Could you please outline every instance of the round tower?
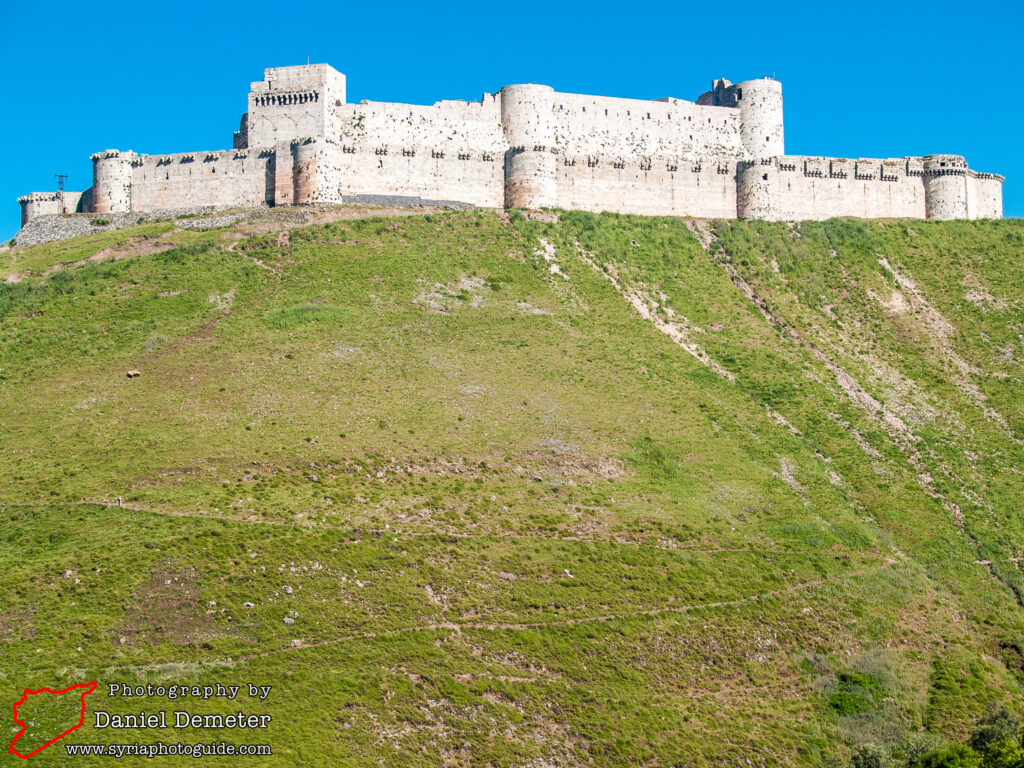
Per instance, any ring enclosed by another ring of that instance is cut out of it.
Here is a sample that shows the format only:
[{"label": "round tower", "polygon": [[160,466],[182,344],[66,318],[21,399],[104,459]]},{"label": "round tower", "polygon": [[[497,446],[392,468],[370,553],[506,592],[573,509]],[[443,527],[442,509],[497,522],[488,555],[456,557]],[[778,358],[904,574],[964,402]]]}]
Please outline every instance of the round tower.
[{"label": "round tower", "polygon": [[92,155],[93,167],[93,186],[92,213],[108,213],[131,212],[132,163],[137,156],[132,152],[121,152],[117,150],[108,150]]},{"label": "round tower", "polygon": [[28,221],[38,216],[63,213],[58,196],[54,193],[32,193],[18,198],[21,208],[21,226],[24,227]]},{"label": "round tower", "polygon": [[314,202],[317,188],[317,144],[311,140],[299,140],[293,144],[294,159],[293,164],[293,184],[294,188],[293,205],[307,205]]},{"label": "round tower", "polygon": [[779,81],[767,78],[738,83],[731,87],[735,94],[735,104],[739,107],[741,114],[741,142],[752,158],[784,156],[784,137],[782,87]]},{"label": "round tower", "polygon": [[963,219],[968,217],[967,198],[967,162],[962,156],[950,155],[932,155],[923,157],[926,211],[926,218],[940,220]]},{"label": "round tower", "polygon": [[758,219],[772,221],[778,220],[782,217],[779,202],[779,172],[777,160],[773,158],[760,158],[755,160],[740,161],[737,165],[737,216],[741,219]]},{"label": "round tower", "polygon": [[556,162],[554,150],[554,89],[548,86],[533,84],[505,86],[501,91],[501,117],[504,134],[510,146],[505,155],[505,208],[524,207],[530,208],[554,207],[557,203]]}]

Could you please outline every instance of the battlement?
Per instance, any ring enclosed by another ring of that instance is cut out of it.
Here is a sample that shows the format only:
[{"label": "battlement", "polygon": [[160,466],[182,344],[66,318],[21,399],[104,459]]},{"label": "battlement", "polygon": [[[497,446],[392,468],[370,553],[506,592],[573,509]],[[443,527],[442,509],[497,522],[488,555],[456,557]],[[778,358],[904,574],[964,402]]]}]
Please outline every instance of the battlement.
[{"label": "battlement", "polygon": [[115,149],[109,149],[95,153],[90,156],[91,161],[114,159],[123,158],[130,160],[135,157],[135,152],[125,152]]},{"label": "battlement", "polygon": [[[643,214],[726,218],[811,219],[845,216],[872,218],[973,218],[1002,216],[1002,175],[972,171],[962,156],[946,154],[892,158],[848,158],[790,155],[785,152],[782,84],[769,77],[733,83],[721,78],[693,101],[668,96],[653,100],[565,93],[537,83],[508,85],[475,101],[442,100],[426,105],[366,101],[347,103],[345,75],[326,64],[265,68],[262,80],[251,83],[246,108],[228,149],[153,155],[110,149],[93,154],[93,185],[78,201],[79,208],[99,213],[138,212],[170,208],[308,204],[373,199],[448,200],[486,207],[548,207]],[[19,197],[24,218],[68,210],[52,192]]]},{"label": "battlement", "polygon": [[52,202],[59,200],[59,193],[55,192],[33,192],[17,198],[18,203]]}]

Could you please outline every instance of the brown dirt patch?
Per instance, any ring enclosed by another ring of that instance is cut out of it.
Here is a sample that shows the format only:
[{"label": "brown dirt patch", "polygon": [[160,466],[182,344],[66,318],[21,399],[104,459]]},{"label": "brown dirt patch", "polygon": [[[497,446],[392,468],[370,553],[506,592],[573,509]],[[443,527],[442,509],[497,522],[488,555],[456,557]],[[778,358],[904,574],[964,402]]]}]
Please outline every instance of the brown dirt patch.
[{"label": "brown dirt patch", "polygon": [[133,646],[147,644],[152,645],[167,642],[179,645],[194,644],[211,635],[213,622],[201,601],[202,587],[197,569],[163,564],[154,569],[149,578],[137,587],[131,596],[131,602],[121,628],[113,639],[113,643]]},{"label": "brown dirt patch", "polygon": [[26,612],[0,612],[0,642],[13,642],[17,640],[32,640],[36,634],[35,628],[31,623],[31,613]]},{"label": "brown dirt patch", "polygon": [[55,264],[41,273],[41,277],[47,277],[61,270],[109,260],[118,260],[135,256],[163,252],[179,246],[164,239],[167,235],[179,230],[171,230],[173,231],[156,237],[133,238],[123,243],[100,250],[88,257],[74,262]]}]

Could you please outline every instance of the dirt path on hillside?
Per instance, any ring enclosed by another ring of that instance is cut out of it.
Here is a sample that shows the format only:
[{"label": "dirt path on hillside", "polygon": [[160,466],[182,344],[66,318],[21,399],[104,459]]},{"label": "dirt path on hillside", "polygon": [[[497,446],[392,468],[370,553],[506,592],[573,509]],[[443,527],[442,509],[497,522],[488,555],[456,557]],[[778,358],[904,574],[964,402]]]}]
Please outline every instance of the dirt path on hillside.
[{"label": "dirt path on hillside", "polygon": [[[893,558],[887,558],[876,566],[809,580],[731,600],[677,606],[669,605],[620,613],[570,617],[532,622],[444,621],[377,631],[355,632],[306,644],[300,639],[293,640],[289,645],[263,651],[225,658],[205,659],[192,663],[228,666],[287,653],[373,639],[390,638],[417,633],[446,631],[460,634],[465,630],[504,632],[526,632],[637,618],[691,613],[695,611],[736,607],[817,587],[842,580],[860,577],[887,569],[900,562]],[[116,670],[131,670],[137,672],[161,668],[166,664],[155,662],[147,665],[114,665],[102,667],[105,672]]]}]

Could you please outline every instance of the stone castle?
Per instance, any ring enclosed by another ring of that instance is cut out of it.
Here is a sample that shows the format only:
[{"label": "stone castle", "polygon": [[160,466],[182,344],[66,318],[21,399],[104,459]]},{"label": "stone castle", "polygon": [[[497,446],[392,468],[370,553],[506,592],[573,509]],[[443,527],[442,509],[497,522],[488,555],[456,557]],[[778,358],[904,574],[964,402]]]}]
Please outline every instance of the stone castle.
[{"label": "stone castle", "polygon": [[96,214],[236,207],[386,202],[460,203],[483,207],[559,208],[655,215],[782,220],[822,219],[831,217],[952,219],[1002,218],[1002,176],[972,171],[960,155],[844,159],[785,154],[781,83],[769,78],[733,84],[723,78],[694,102],[669,97],[652,101],[561,93],[541,84],[509,85],[476,101],[442,101],[430,106],[375,102],[346,103],[346,76],[325,64],[265,69],[263,81],[252,83],[245,113],[230,150],[151,155],[110,149],[93,155],[93,186],[84,192],[33,193],[20,198],[23,225],[35,216],[79,212]]}]

